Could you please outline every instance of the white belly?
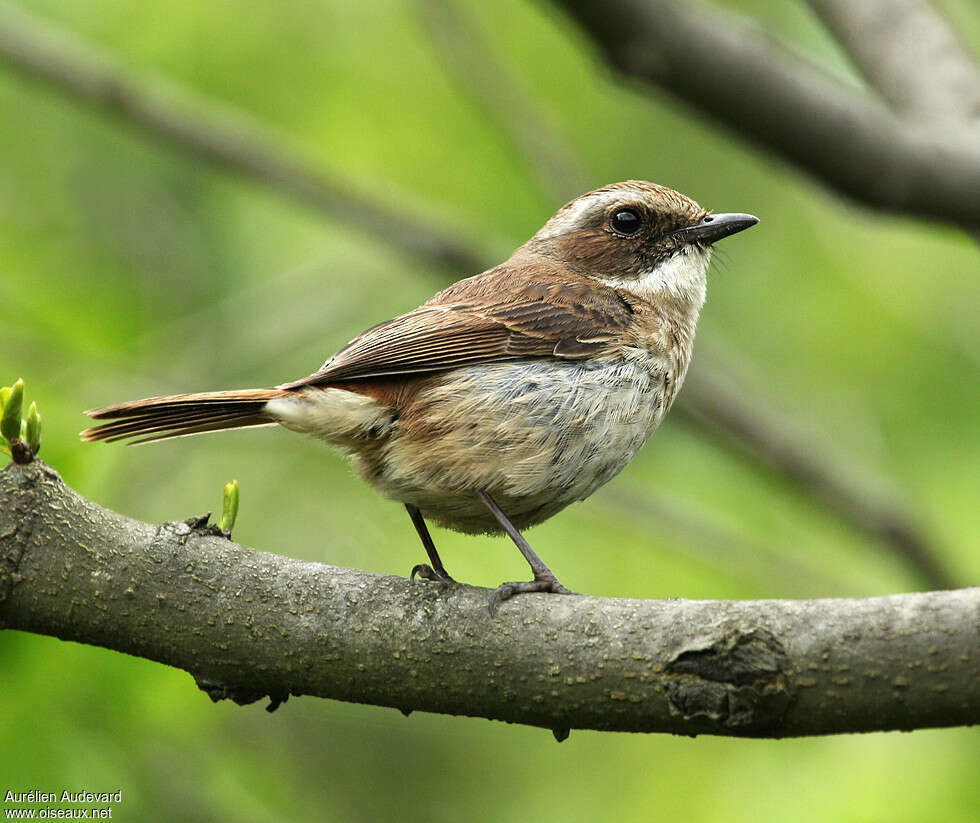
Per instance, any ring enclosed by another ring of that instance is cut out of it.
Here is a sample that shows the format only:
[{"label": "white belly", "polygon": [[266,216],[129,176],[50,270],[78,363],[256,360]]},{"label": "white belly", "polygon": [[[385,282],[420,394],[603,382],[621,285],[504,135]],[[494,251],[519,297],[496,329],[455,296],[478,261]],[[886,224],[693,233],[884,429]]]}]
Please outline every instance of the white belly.
[{"label": "white belly", "polygon": [[441,383],[419,394],[413,413],[395,422],[363,468],[365,476],[390,498],[416,505],[426,516],[447,527],[473,533],[499,530],[496,522],[476,496],[476,489],[487,490],[519,529],[541,522],[572,502],[583,499],[622,470],[657,427],[665,412],[665,364],[637,350],[633,358],[594,362],[544,360],[474,366],[452,372]]}]

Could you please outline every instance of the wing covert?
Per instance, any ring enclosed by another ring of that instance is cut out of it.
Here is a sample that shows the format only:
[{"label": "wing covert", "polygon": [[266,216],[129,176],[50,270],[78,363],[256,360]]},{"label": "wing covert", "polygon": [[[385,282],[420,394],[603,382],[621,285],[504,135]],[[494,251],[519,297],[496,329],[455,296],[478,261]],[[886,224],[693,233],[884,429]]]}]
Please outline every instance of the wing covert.
[{"label": "wing covert", "polygon": [[562,282],[532,284],[513,295],[487,302],[461,299],[468,295],[446,291],[445,297],[456,297],[458,302],[440,302],[441,295],[413,311],[370,328],[342,348],[314,374],[280,388],[294,388],[352,380],[440,371],[473,364],[531,357],[579,358],[594,354],[618,338],[631,319],[633,309],[610,288],[590,283]]}]

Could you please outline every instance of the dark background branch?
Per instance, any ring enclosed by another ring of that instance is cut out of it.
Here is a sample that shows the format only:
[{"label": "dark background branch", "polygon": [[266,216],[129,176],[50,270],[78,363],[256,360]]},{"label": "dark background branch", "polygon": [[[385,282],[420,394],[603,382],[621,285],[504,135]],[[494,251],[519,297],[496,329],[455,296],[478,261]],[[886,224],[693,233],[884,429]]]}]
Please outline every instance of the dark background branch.
[{"label": "dark background branch", "polygon": [[[663,0],[624,0],[612,6],[581,0],[559,0],[559,4],[580,24],[613,67],[640,82],[655,85],[795,165],[837,191],[861,203],[894,212],[941,220],[973,230],[980,226],[980,144],[953,140],[906,122],[874,98],[846,87],[754,26],[701,4],[686,4]],[[922,72],[923,82],[936,81],[928,72]]]},{"label": "dark background branch", "polygon": [[273,707],[291,695],[307,694],[392,707],[490,718],[552,728],[560,738],[571,728],[773,737],[959,725],[980,722],[980,658],[976,654],[980,589],[860,599],[797,601],[651,601],[533,595],[506,604],[495,620],[486,615],[487,591],[466,586],[447,587],[298,561],[249,549],[188,522],[153,526],[107,511],[72,492],[51,468],[37,462],[0,471],[0,618],[5,626],[106,647],[186,669],[213,699],[230,698],[244,704],[269,695]]}]

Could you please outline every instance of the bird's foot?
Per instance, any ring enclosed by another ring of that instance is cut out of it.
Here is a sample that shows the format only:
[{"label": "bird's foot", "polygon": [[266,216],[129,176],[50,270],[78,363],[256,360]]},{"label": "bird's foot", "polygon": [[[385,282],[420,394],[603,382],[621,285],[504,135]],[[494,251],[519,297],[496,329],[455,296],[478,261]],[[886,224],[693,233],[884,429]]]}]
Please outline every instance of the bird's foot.
[{"label": "bird's foot", "polygon": [[537,592],[544,592],[557,594],[572,595],[577,594],[563,586],[551,572],[547,571],[543,574],[536,575],[535,579],[531,581],[506,582],[497,587],[492,593],[489,600],[489,610],[491,617],[495,616],[498,605],[518,594]]},{"label": "bird's foot", "polygon": [[412,568],[409,579],[414,580],[416,576],[422,579],[439,582],[452,583],[457,582],[442,568],[434,568],[428,564],[418,564]]}]

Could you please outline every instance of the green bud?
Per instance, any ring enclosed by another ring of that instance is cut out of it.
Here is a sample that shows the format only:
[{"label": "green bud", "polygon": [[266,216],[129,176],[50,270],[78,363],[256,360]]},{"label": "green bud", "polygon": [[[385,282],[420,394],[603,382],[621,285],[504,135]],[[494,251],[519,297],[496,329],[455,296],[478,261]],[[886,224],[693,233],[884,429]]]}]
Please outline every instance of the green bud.
[{"label": "green bud", "polygon": [[237,479],[225,484],[224,488],[221,518],[218,525],[221,530],[230,533],[234,526],[237,517],[239,505],[239,485]]},{"label": "green bud", "polygon": [[24,384],[22,379],[18,379],[11,388],[8,396],[5,401],[3,413],[0,419],[0,433],[8,442],[18,438],[20,434],[21,418]]},{"label": "green bud", "polygon": [[0,415],[2,415],[5,406],[11,392],[11,387],[5,386],[0,389]]},{"label": "green bud", "polygon": [[32,402],[30,406],[26,422],[26,432],[25,439],[34,454],[37,455],[40,449],[41,443],[41,417],[37,409],[36,402]]}]

